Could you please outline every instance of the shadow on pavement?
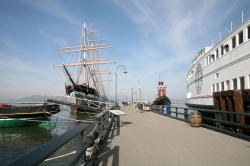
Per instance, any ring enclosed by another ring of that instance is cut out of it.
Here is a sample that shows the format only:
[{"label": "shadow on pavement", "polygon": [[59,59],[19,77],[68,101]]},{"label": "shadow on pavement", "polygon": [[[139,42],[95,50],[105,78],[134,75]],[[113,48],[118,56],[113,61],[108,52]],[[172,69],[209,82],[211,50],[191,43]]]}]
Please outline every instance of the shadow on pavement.
[{"label": "shadow on pavement", "polygon": [[98,160],[98,165],[107,166],[109,164],[110,166],[110,162],[112,159],[112,166],[119,166],[119,146],[117,146],[111,147],[111,143],[113,138],[120,135],[120,128],[121,127],[128,125],[133,123],[129,122],[125,121],[126,122],[121,122],[120,126],[119,128],[118,126],[114,125],[113,125],[111,130],[109,136],[103,145],[101,151],[100,158]]}]

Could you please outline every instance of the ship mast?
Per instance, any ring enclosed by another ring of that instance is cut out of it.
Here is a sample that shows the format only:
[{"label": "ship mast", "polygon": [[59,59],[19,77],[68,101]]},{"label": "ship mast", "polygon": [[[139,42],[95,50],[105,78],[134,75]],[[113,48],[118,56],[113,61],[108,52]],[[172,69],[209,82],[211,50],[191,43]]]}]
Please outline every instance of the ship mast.
[{"label": "ship mast", "polygon": [[[69,64],[58,65],[54,65],[54,67],[64,67],[65,70],[67,65],[68,66],[81,66],[80,71],[82,70],[81,68],[83,68],[83,85],[86,86],[90,87],[91,86],[104,95],[105,95],[104,88],[102,84],[102,82],[107,81],[112,81],[110,80],[102,80],[100,75],[103,74],[113,74],[112,72],[100,71],[99,69],[99,65],[102,64],[106,64],[115,63],[114,61],[102,59],[99,59],[100,56],[95,55],[97,50],[98,51],[106,48],[110,48],[112,47],[108,44],[102,43],[98,44],[95,42],[101,42],[105,40],[103,39],[95,39],[94,37],[94,33],[98,31],[94,31],[93,27],[91,24],[91,29],[89,33],[87,30],[86,24],[83,24],[82,31],[82,41],[80,41],[80,45],[61,48],[62,51],[59,51],[58,54],[67,54],[80,52],[80,61],[75,63]],[[66,72],[67,74],[70,78],[71,83],[74,82],[73,87],[77,85],[80,77],[80,74],[78,80],[73,82],[73,78],[69,75],[69,72]],[[90,40],[88,40],[88,35],[90,35]]]},{"label": "ship mast", "polygon": [[[92,86],[99,90],[100,91],[99,87],[96,86],[99,84],[95,84],[95,80],[96,82],[95,77],[96,76],[95,73],[92,71],[94,71],[96,67],[93,63],[92,65],[92,69],[93,69],[90,74],[91,76],[92,82]],[[91,37],[90,44],[93,48],[95,40],[94,39],[94,34],[93,25],[91,25]],[[93,60],[97,59],[94,57],[94,51],[96,50],[90,50],[90,54],[92,55],[90,55],[92,59]]]},{"label": "ship mast", "polygon": [[83,37],[82,47],[83,46],[82,48],[84,49],[80,52],[83,54],[83,64],[84,62],[83,66],[84,68],[83,75],[84,80],[83,84],[86,85],[87,85],[86,72],[86,63],[85,65],[86,61],[86,51],[88,51],[84,48],[86,48],[86,32],[87,34],[86,30],[86,26],[84,23],[83,28],[83,33],[82,31]]}]

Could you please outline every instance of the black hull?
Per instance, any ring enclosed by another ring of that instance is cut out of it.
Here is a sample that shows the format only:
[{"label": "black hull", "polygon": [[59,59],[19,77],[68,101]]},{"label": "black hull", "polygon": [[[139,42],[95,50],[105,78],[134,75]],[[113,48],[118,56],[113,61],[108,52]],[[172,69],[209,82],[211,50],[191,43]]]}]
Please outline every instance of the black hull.
[{"label": "black hull", "polygon": [[77,112],[89,114],[95,114],[100,112],[103,110],[101,108],[97,108],[89,107],[85,106],[84,109],[81,105],[81,107],[73,106],[71,106],[71,111],[73,112]]},{"label": "black hull", "polygon": [[95,113],[101,112],[102,110],[106,105],[104,103],[100,103],[104,101],[104,99],[99,97],[100,96],[96,96],[92,94],[85,95],[87,94],[82,92],[76,91],[73,92],[77,92],[79,93],[75,93],[74,96],[76,99],[76,106],[72,106],[71,109],[73,111],[78,112]]},{"label": "black hull", "polygon": [[206,109],[214,109],[214,106],[212,105],[203,105],[195,104],[185,103],[185,105],[191,108],[195,108]]},{"label": "black hull", "polygon": [[47,117],[51,116],[51,115],[59,112],[60,110],[60,106],[58,105],[52,104],[54,105],[47,105],[31,106],[7,107],[0,107],[0,119],[11,118],[35,118],[42,117],[40,118]]},{"label": "black hull", "polygon": [[65,85],[65,90],[67,95],[71,95],[69,94],[75,91],[83,93],[86,95],[90,94],[97,97],[99,96],[98,92],[93,88],[89,87],[85,85],[75,84],[77,85],[72,86],[74,85]]},{"label": "black hull", "polygon": [[169,98],[167,96],[163,96],[158,98],[153,102],[152,106],[153,105],[166,105],[170,106],[171,102]]}]

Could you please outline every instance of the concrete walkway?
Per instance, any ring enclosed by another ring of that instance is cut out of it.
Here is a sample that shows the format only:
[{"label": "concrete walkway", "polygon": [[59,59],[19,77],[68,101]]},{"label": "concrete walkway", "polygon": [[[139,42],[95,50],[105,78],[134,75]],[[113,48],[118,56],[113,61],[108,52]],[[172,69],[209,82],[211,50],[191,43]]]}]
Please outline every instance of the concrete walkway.
[{"label": "concrete walkway", "polygon": [[143,112],[145,113],[136,112],[134,108],[130,107],[123,107],[121,110],[128,114],[121,117],[121,127],[112,132],[108,141],[106,150],[102,155],[99,165],[118,166],[179,166],[246,166],[250,166],[250,142],[245,141],[210,130],[203,128],[193,128],[187,123],[173,119],[151,112]]}]

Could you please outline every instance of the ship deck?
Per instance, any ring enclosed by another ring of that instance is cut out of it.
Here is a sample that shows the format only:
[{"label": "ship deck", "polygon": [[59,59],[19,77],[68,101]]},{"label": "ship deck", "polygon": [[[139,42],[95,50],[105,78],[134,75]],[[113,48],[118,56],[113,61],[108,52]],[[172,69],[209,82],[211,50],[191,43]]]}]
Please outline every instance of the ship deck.
[{"label": "ship deck", "polygon": [[249,165],[250,161],[249,155],[250,153],[250,142],[249,142],[233,137],[207,129],[201,127],[197,128],[192,127],[187,123],[151,112],[147,112],[141,113],[133,107],[129,106],[120,109],[127,114],[121,117],[121,127],[111,131],[110,135],[100,159],[99,165],[118,166],[152,165],[157,166],[167,165],[176,166],[174,165],[197,166],[225,165],[229,166],[242,165]]}]

